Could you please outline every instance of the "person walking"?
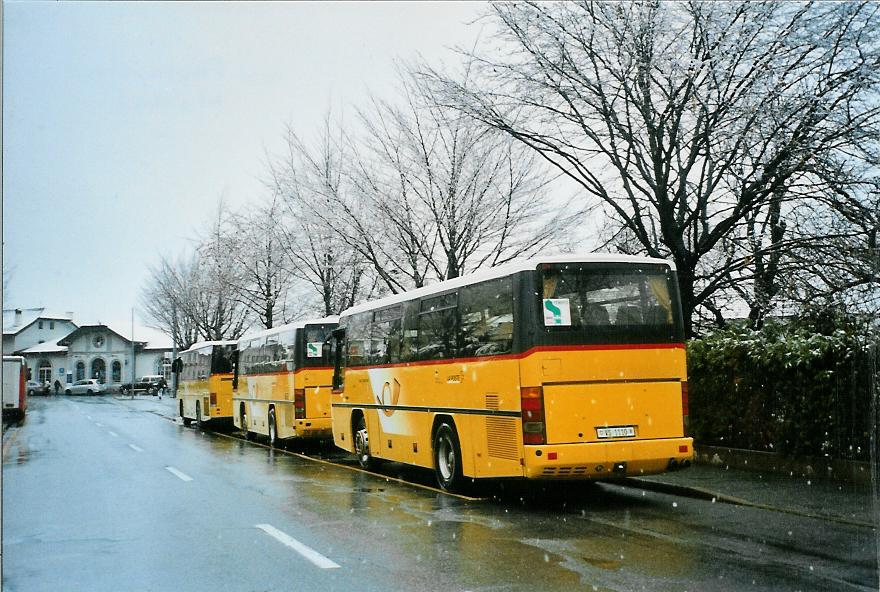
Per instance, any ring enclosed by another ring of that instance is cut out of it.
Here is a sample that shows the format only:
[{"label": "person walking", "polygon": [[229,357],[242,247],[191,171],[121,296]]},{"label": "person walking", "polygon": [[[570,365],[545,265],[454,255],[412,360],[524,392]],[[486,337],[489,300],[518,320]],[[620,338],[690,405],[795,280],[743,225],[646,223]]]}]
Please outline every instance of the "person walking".
[{"label": "person walking", "polygon": [[56,396],[59,395],[61,389],[61,385],[60,381],[56,379],[54,383],[54,393]]}]

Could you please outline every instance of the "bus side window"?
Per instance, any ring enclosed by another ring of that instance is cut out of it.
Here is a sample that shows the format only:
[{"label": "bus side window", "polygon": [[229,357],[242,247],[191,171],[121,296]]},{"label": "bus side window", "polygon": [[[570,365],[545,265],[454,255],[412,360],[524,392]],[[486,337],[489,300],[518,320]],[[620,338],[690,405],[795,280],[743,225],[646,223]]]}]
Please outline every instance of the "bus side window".
[{"label": "bus side window", "polygon": [[459,335],[459,356],[466,357],[504,354],[512,352],[513,336],[513,302],[511,281],[509,277],[473,285],[462,288],[460,296],[461,329]]}]

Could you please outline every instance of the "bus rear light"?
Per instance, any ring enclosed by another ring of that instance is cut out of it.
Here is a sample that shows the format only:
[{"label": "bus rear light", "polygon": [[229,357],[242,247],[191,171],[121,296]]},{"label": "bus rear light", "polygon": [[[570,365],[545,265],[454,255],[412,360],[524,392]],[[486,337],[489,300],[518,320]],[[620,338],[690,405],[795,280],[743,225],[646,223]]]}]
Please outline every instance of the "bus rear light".
[{"label": "bus rear light", "polygon": [[305,389],[294,389],[294,403],[295,419],[304,419],[306,415]]},{"label": "bus rear light", "polygon": [[543,391],[542,387],[521,387],[521,402],[523,443],[526,445],[541,445],[546,443],[546,432],[544,418]]},{"label": "bus rear light", "polygon": [[684,434],[685,436],[689,435],[689,423],[688,419],[689,411],[689,404],[688,381],[681,381],[682,414]]},{"label": "bus rear light", "polygon": [[217,395],[214,391],[209,393],[210,401],[210,406],[216,406],[217,404]]}]

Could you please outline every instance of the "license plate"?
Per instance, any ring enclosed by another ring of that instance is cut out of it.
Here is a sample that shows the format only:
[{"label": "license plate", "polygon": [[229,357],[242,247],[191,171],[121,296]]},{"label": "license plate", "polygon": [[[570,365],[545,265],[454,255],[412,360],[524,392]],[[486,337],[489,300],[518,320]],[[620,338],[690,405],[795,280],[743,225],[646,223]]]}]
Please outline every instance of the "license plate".
[{"label": "license plate", "polygon": [[616,426],[612,427],[603,427],[597,428],[597,435],[599,439],[635,437],[635,430],[634,426]]}]

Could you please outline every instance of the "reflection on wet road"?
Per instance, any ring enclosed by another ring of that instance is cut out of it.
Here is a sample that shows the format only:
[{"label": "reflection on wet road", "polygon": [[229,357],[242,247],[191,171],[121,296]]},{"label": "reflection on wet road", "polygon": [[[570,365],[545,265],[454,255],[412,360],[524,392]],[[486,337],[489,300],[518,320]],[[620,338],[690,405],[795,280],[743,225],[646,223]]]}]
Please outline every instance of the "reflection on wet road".
[{"label": "reflection on wet road", "polygon": [[[718,504],[607,484],[505,482],[481,488],[477,493],[487,499],[472,501],[183,426],[110,398],[59,398],[33,400],[28,421],[5,432],[3,454],[4,590],[384,590],[874,590],[877,583],[874,530],[758,509]],[[430,485],[431,474],[389,464],[382,469],[389,475]],[[345,459],[329,447],[305,448],[308,456]]]}]

